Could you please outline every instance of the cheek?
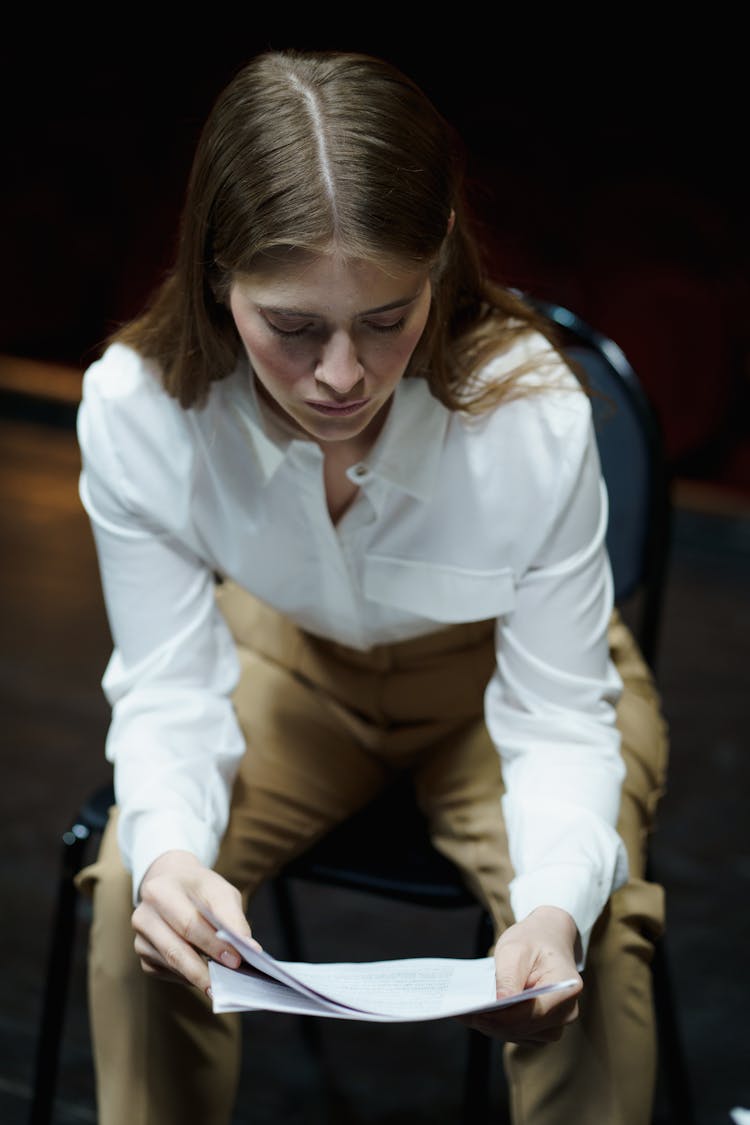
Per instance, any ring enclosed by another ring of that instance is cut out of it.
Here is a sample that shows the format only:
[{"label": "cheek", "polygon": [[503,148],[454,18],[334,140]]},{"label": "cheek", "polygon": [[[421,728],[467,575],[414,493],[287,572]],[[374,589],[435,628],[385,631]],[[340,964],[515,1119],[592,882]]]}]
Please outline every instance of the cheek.
[{"label": "cheek", "polygon": [[406,330],[397,337],[390,341],[388,349],[391,359],[392,366],[399,369],[401,374],[406,367],[422,335],[426,321]]},{"label": "cheek", "polygon": [[304,363],[300,356],[291,355],[282,342],[270,337],[266,331],[255,332],[252,328],[238,325],[238,331],[252,366],[260,378],[270,378],[277,382],[291,383],[303,373]]},{"label": "cheek", "polygon": [[404,342],[404,346],[409,358],[417,346],[424,332],[427,322],[427,316],[421,322],[421,323],[408,333],[407,338]]}]

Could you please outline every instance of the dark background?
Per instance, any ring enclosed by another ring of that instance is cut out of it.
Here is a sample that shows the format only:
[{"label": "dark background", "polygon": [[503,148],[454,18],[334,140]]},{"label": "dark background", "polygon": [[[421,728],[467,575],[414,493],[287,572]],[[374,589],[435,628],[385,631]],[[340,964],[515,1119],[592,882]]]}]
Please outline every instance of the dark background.
[{"label": "dark background", "polygon": [[748,423],[750,255],[746,137],[748,103],[739,29],[726,21],[659,24],[633,10],[605,25],[566,15],[495,13],[493,26],[465,26],[450,11],[404,28],[404,11],[381,9],[349,19],[314,12],[302,20],[295,12],[184,22],[175,26],[127,25],[100,35],[92,26],[51,28],[47,19],[35,34],[5,37],[2,53],[2,182],[0,186],[0,250],[4,276],[0,318],[0,352],[85,365],[113,326],[137,312],[171,261],[185,180],[200,126],[220,89],[251,54],[268,47],[305,46],[363,50],[389,58],[417,80],[464,137],[469,152],[471,197],[481,223],[489,265],[500,280],[567,303],[620,344],[643,377],[661,416],[671,460],[681,478],[720,480],[746,491],[750,486]]},{"label": "dark background", "polygon": [[[202,120],[222,86],[250,55],[269,46],[353,47],[390,58],[418,80],[463,135],[469,150],[472,198],[481,219],[488,259],[500,280],[567,303],[624,347],[650,394],[662,423],[674,484],[676,523],[657,673],[673,741],[670,781],[657,824],[654,854],[669,906],[667,941],[699,1125],[728,1125],[731,1106],[750,1106],[747,949],[750,936],[750,842],[748,830],[748,626],[750,622],[750,444],[748,440],[749,274],[745,32],[716,7],[658,25],[654,12],[492,11],[492,18],[447,11],[418,14],[407,32],[407,9],[366,9],[346,18],[310,11],[304,27],[296,11],[166,17],[117,11],[106,26],[18,10],[0,43],[0,377],[4,358],[33,360],[34,394],[0,389],[0,717],[4,775],[0,804],[4,862],[0,872],[0,1121],[26,1122],[61,834],[84,794],[106,776],[102,745],[109,717],[99,684],[110,646],[90,532],[76,492],[79,458],[69,410],[48,409],[59,382],[74,409],[65,368],[81,371],[116,324],[137,312],[171,260],[184,182]],[[237,1122],[455,1124],[465,1048],[462,1030],[449,1022],[399,1028],[327,1026],[326,1044],[335,1100],[325,1096],[293,1021],[260,1013],[251,1017]],[[469,953],[474,923],[334,896],[306,898],[309,956],[327,959],[367,956]],[[85,992],[85,940],[82,932],[76,946],[61,1073],[57,1125],[96,1121]],[[252,921],[274,953],[279,933],[268,900],[261,897]]]}]

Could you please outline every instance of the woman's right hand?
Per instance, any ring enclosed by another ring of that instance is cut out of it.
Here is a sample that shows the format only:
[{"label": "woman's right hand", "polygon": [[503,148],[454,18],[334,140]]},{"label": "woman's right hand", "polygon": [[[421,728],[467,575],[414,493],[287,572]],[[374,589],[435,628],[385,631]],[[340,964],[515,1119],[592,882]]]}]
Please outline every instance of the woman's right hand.
[{"label": "woman's right hand", "polygon": [[205,992],[209,991],[210,981],[206,958],[210,958],[231,968],[237,968],[241,962],[240,956],[232,946],[217,937],[216,930],[206,918],[213,916],[260,948],[253,938],[243,910],[240,892],[214,871],[206,867],[189,851],[173,850],[158,857],[149,867],[141,883],[140,900],[131,918],[135,933],[135,950],[146,973],[171,979],[182,979]]}]

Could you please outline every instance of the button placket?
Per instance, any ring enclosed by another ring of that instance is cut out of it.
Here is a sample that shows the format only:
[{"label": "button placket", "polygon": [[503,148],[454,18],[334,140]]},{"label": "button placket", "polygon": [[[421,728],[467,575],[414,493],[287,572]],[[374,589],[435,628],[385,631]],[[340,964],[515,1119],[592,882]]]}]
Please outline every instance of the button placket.
[{"label": "button placket", "polygon": [[357,569],[352,567],[349,552],[343,549],[338,529],[334,527],[328,514],[322,470],[322,457],[315,446],[299,450],[298,465],[301,470],[300,487],[305,500],[303,505],[312,542],[316,544],[317,565],[320,569],[320,598],[328,619],[339,635],[346,638],[345,642],[356,646],[363,642],[364,636],[359,606],[359,596],[354,578]]}]

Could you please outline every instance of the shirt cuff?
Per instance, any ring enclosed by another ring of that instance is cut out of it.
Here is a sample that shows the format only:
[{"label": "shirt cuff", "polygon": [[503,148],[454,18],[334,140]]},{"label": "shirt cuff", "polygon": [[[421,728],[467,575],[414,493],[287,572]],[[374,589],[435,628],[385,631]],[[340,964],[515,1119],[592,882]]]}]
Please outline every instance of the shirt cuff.
[{"label": "shirt cuff", "polygon": [[591,869],[561,864],[549,864],[514,879],[510,886],[510,897],[513,914],[517,921],[523,920],[535,909],[542,906],[554,906],[564,910],[571,915],[577,927],[580,940],[580,948],[577,952],[577,967],[580,972],[585,966],[592,929],[613,891],[627,881],[627,859],[623,848],[618,858],[617,868],[611,885],[598,885],[592,877]]},{"label": "shirt cuff", "polygon": [[124,862],[132,873],[134,905],[139,901],[141,882],[149,867],[161,855],[170,850],[181,850],[189,852],[208,868],[212,867],[218,855],[219,839],[204,822],[189,819],[165,809],[164,811],[139,813],[130,818],[121,818],[119,829],[119,843]]}]

